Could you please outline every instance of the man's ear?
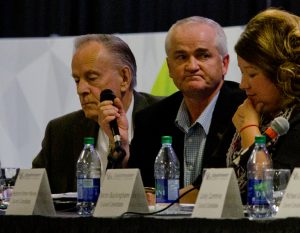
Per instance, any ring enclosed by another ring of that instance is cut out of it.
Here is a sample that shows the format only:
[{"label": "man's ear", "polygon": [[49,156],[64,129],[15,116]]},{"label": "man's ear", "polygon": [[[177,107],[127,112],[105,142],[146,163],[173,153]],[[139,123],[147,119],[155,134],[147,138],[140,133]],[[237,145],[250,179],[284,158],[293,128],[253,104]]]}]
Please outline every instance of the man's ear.
[{"label": "man's ear", "polygon": [[228,53],[227,55],[225,55],[222,61],[223,65],[222,70],[223,68],[223,75],[224,77],[227,73],[229,66],[229,64],[230,58]]},{"label": "man's ear", "polygon": [[121,69],[121,75],[123,79],[121,85],[121,92],[123,92],[127,91],[131,84],[132,80],[132,75],[130,70],[129,67],[125,66]]},{"label": "man's ear", "polygon": [[169,77],[172,78],[172,75],[170,69],[169,59],[170,58],[166,57],[166,62],[168,67],[169,73]]}]

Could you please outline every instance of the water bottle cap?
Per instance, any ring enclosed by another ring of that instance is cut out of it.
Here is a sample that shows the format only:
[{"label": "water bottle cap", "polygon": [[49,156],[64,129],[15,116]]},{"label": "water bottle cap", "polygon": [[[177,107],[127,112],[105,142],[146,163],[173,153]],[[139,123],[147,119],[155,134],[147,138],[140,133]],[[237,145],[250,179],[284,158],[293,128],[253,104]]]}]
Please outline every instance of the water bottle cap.
[{"label": "water bottle cap", "polygon": [[94,138],[92,137],[85,137],[84,140],[84,144],[94,144]]},{"label": "water bottle cap", "polygon": [[162,136],[161,139],[162,144],[167,143],[172,144],[172,136]]},{"label": "water bottle cap", "polygon": [[266,143],[266,136],[265,135],[261,135],[259,136],[255,136],[255,143]]}]

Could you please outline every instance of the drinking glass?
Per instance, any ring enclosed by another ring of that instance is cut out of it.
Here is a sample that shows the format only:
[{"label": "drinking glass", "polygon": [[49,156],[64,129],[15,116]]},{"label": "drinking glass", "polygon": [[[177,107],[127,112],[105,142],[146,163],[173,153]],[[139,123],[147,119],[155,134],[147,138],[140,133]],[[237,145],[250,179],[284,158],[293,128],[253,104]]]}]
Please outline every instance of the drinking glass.
[{"label": "drinking glass", "polygon": [[270,205],[271,209],[272,216],[274,216],[277,214],[280,204],[281,201],[284,195],[290,176],[290,170],[288,169],[266,169],[264,173],[264,174],[269,186],[265,194],[266,199]]},{"label": "drinking glass", "polygon": [[0,177],[0,198],[4,203],[9,202],[10,198],[11,198],[16,179],[19,172],[19,168],[1,168]]}]

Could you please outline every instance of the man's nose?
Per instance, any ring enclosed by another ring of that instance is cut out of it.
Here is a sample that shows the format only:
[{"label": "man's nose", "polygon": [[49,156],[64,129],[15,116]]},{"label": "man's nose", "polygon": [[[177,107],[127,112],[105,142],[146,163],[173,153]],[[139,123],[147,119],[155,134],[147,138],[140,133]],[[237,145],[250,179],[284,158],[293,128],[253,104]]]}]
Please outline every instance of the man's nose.
[{"label": "man's nose", "polygon": [[199,68],[199,64],[197,59],[193,57],[190,57],[187,62],[186,67],[187,70],[195,70]]},{"label": "man's nose", "polygon": [[90,93],[90,90],[88,82],[83,79],[80,79],[77,85],[77,93],[79,94]]}]

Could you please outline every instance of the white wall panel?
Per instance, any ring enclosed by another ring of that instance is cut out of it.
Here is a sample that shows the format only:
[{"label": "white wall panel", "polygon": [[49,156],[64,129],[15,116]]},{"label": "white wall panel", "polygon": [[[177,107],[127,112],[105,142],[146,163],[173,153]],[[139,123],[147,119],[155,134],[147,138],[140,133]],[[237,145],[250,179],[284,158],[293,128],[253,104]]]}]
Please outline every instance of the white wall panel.
[{"label": "white wall panel", "polygon": [[[70,67],[73,48],[73,37],[54,37],[51,38],[0,39],[0,159],[3,166],[15,166],[23,168],[30,168],[32,159],[39,152],[46,125],[49,120],[80,108],[79,102],[72,77]],[[157,75],[165,59],[164,44],[164,40],[166,33],[141,33],[137,34],[120,34],[118,35],[128,43],[136,57],[138,69],[137,76],[138,81],[137,90],[141,91],[150,92]],[[226,79],[240,82],[240,74],[237,66],[236,57],[233,50],[233,46],[241,32],[242,27],[230,27],[224,29],[228,37],[229,51],[231,55],[231,61],[229,71]]]}]

